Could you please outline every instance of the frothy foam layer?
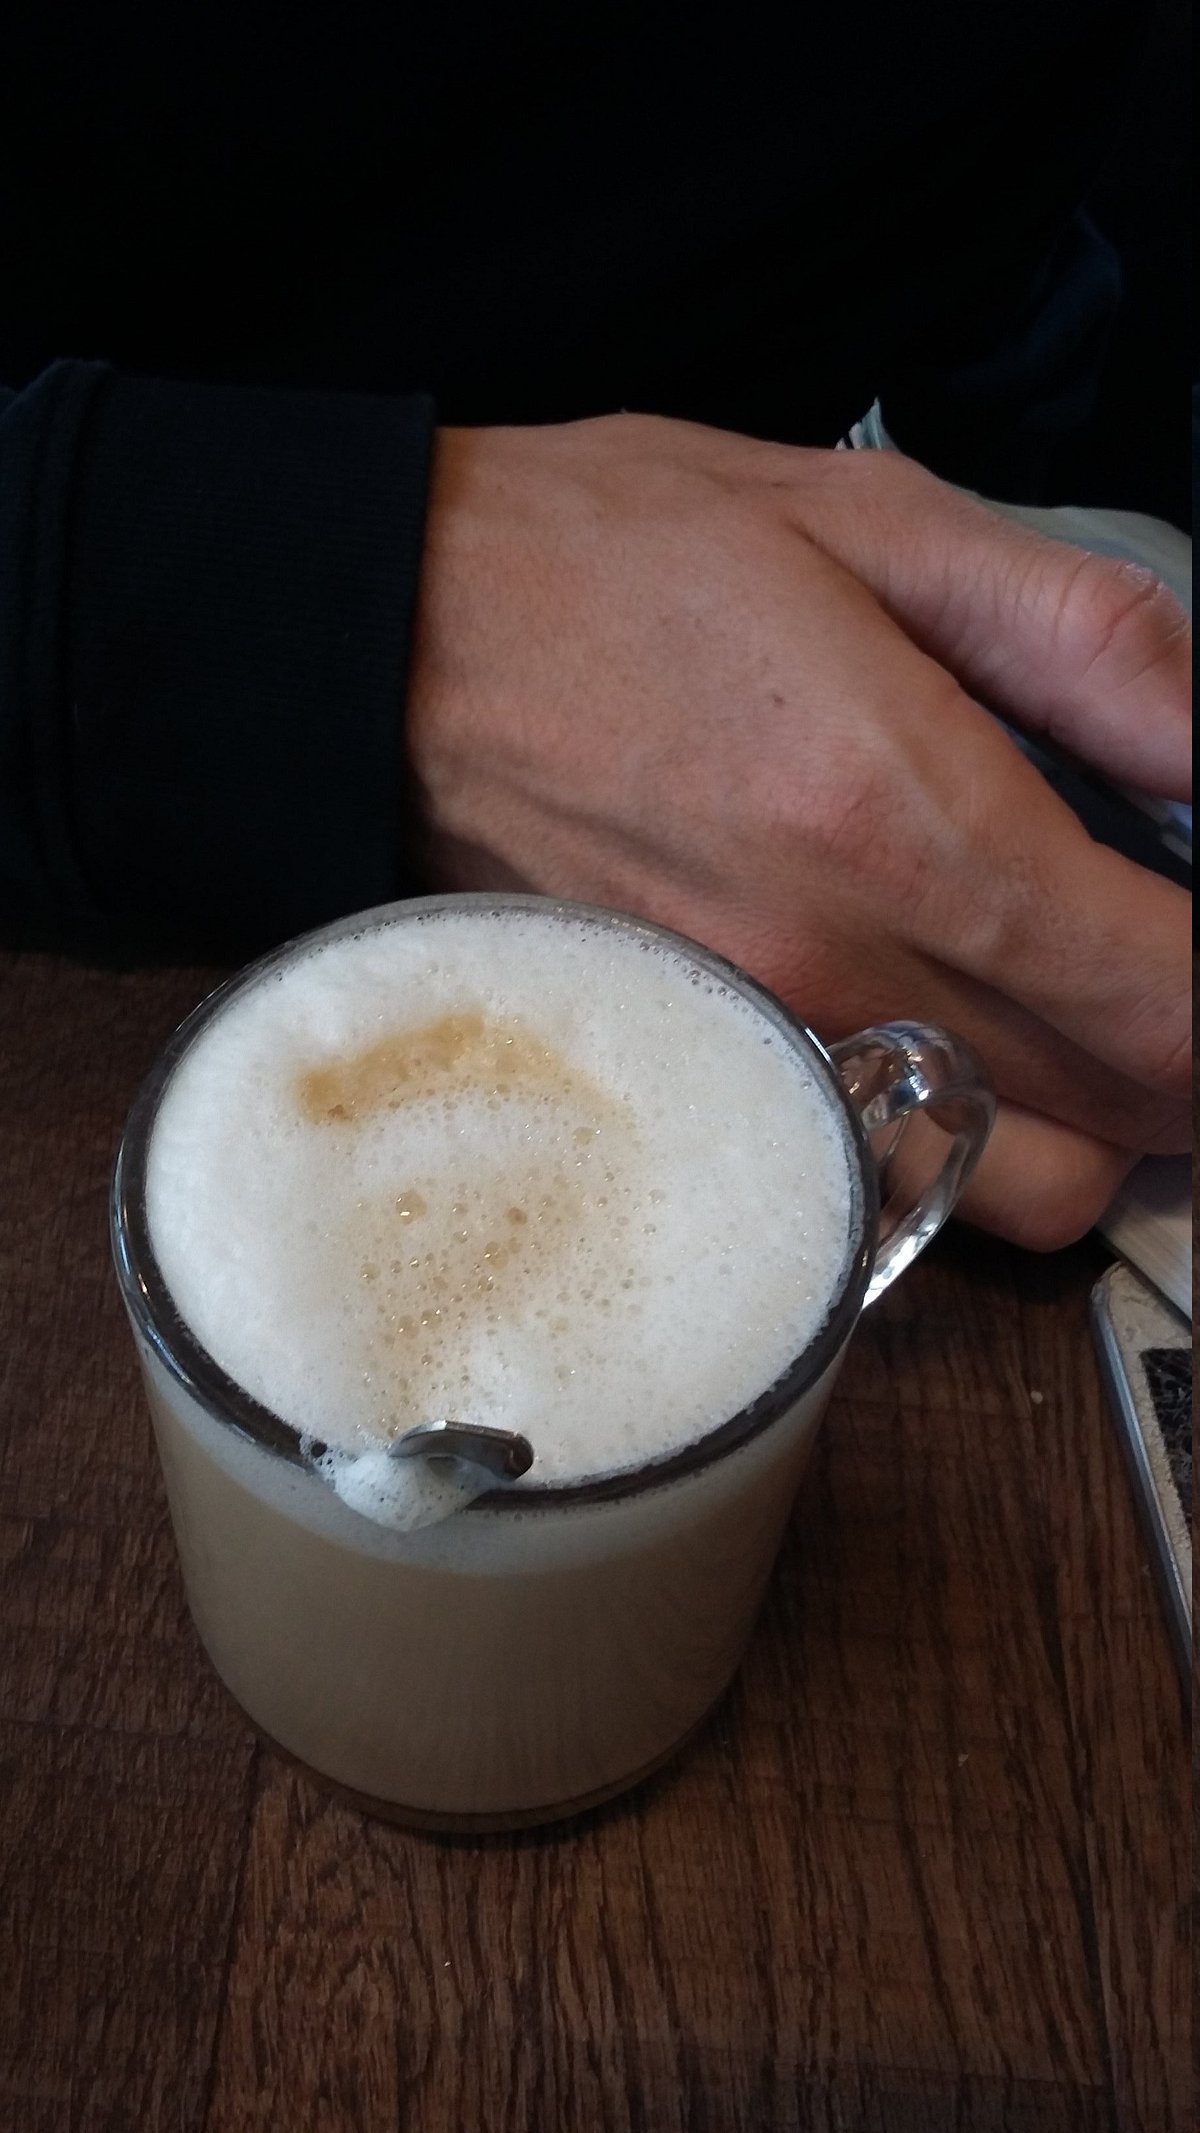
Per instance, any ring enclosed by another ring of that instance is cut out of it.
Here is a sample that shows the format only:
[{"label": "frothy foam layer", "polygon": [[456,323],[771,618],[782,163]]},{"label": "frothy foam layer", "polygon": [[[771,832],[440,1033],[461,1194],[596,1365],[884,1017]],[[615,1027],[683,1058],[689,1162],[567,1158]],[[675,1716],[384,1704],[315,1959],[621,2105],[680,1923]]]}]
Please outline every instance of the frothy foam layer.
[{"label": "frothy foam layer", "polygon": [[146,1204],[155,1255],[183,1316],[218,1363],[259,1400],[337,1453],[329,1472],[337,1487],[408,1501],[410,1480],[393,1485],[375,1455],[412,1424],[443,1416],[523,1432],[536,1448],[529,1483],[602,1475],[685,1446],[733,1415],[774,1381],[819,1330],[840,1280],[848,1244],[851,1169],[842,1130],[807,1063],[748,1002],[660,942],[550,910],[489,914],[459,911],[412,917],[314,948],[237,997],[199,1035],[166,1089],[149,1148]]}]

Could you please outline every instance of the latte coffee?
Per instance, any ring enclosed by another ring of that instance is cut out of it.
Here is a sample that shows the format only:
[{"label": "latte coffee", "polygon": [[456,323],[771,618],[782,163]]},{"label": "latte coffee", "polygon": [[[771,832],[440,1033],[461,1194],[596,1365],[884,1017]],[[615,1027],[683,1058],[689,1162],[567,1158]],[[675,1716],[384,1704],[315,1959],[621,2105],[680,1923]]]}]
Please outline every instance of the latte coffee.
[{"label": "latte coffee", "polygon": [[833,1112],[806,1057],[750,1001],[658,939],[550,910],[449,911],[318,945],[231,1001],[191,1046],[165,1091],[148,1149],[146,1203],[152,1249],[178,1309],[203,1348],[249,1393],[308,1437],[350,1457],[381,1449],[410,1426],[441,1416],[525,1433],[535,1450],[528,1484],[592,1480],[684,1448],[746,1406],[807,1346],[825,1316],[848,1250],[850,1160],[845,1121]]},{"label": "latte coffee", "polygon": [[[819,1418],[867,1281],[874,1247],[874,1178],[854,1111],[829,1060],[769,996],[705,951],[634,919],[536,899],[457,897],[389,907],[298,942],[226,986],[176,1036],[134,1110],[117,1169],[114,1225],[118,1268],[143,1363],[192,1613],[215,1667],[258,1726],[309,1766],[390,1813],[457,1827],[542,1819],[619,1789],[675,1749],[728,1684],[748,1634]],[[394,1457],[395,1442],[416,1426],[444,1419],[527,1438],[534,1459],[521,1478],[502,1482],[471,1458]]]}]

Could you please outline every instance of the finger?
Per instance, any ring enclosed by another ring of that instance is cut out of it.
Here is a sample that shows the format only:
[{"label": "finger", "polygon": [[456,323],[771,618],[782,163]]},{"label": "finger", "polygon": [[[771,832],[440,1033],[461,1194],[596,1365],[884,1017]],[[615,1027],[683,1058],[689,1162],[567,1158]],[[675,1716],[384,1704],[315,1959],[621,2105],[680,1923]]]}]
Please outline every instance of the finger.
[{"label": "finger", "polygon": [[1183,1153],[1191,1146],[1190,1107],[1185,1097],[1161,1097],[1108,1068],[1021,1006],[952,973],[949,978],[944,1019],[970,1042],[984,1062],[1002,1098],[1133,1155]]},{"label": "finger", "polygon": [[1051,1251],[1073,1243],[1100,1220],[1135,1160],[1129,1153],[1018,1107],[1001,1104],[989,1143],[955,1212],[965,1220],[1035,1251]]},{"label": "finger", "polygon": [[[772,671],[772,713],[748,729],[735,805],[681,766],[664,807],[662,779],[648,779],[636,837],[624,833],[621,877],[604,876],[605,894],[702,936],[776,986],[792,958],[819,1000],[839,1001],[873,942],[886,954],[905,946],[1014,1003],[1153,1100],[1128,1118],[1129,1137],[1144,1145],[1164,1124],[1162,1101],[1184,1093],[1190,1074],[1189,899],[1177,889],[1099,849],[1003,731],[885,614],[866,586],[820,555],[817,600],[802,601]],[[844,942],[843,970],[816,967],[835,933]]]},{"label": "finger", "polygon": [[[977,705],[947,686],[945,675],[925,661],[924,689],[913,697],[925,716],[926,746],[918,786],[905,790],[894,775],[892,841],[913,848],[912,822],[930,819],[930,795],[934,800],[933,828],[925,832],[921,865],[892,896],[890,926],[911,944],[1012,1000],[1116,1072],[1175,1099],[1188,1093],[1191,1067],[1190,896],[1093,841],[1039,774]],[[919,688],[915,674],[909,682],[895,657],[895,686]]]},{"label": "finger", "polygon": [[816,955],[812,945],[776,956],[768,982],[825,1041],[839,1040],[872,1023],[916,1018],[942,1025],[967,1040],[981,1060],[1000,1096],[1061,1124],[1134,1153],[1180,1153],[1190,1146],[1189,1103],[1157,1095],[1102,1064],[1017,1003],[933,960],[875,936],[855,940],[848,930],[837,943],[830,936]]},{"label": "finger", "polygon": [[805,533],[863,579],[907,632],[979,697],[1117,779],[1163,797],[1186,799],[1191,794],[1190,625],[1182,607],[1151,571],[1086,552],[1013,523],[947,486],[899,454],[804,454],[797,494]]}]

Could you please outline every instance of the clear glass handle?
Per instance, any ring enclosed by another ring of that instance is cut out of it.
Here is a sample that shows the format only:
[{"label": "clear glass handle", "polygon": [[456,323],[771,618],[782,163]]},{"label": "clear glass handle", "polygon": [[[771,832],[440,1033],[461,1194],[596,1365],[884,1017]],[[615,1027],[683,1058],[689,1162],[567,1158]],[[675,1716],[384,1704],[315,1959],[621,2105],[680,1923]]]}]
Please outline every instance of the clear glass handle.
[{"label": "clear glass handle", "polygon": [[829,1047],[870,1142],[880,1176],[880,1241],[864,1303],[870,1304],[912,1263],[951,1213],[986,1144],[995,1115],[995,1097],[982,1067],[966,1043],[943,1029],[920,1023],[898,1022],[872,1027]]}]

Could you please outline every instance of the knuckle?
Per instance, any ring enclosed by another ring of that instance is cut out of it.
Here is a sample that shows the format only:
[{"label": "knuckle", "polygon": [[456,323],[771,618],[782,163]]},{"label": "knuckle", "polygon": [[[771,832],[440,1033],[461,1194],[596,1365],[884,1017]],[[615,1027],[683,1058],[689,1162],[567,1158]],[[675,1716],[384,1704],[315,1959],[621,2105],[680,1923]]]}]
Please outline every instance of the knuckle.
[{"label": "knuckle", "polygon": [[895,822],[895,794],[881,753],[847,748],[831,755],[822,765],[810,760],[801,776],[789,781],[785,789],[764,792],[763,800],[784,833],[797,840],[811,866],[840,877],[851,871],[865,879],[895,876],[898,869],[907,873],[911,839]]},{"label": "knuckle", "polygon": [[1026,853],[1014,852],[1007,857],[1003,871],[992,875],[965,863],[954,881],[952,921],[947,924],[945,946],[954,950],[954,961],[1006,989],[1010,974],[1026,968],[1036,951],[1039,934],[1039,913],[1045,909],[1036,861]]},{"label": "knuckle", "polygon": [[1147,1086],[1181,1102],[1186,1102],[1190,1095],[1193,1071],[1193,1041],[1190,1023],[1181,1028],[1174,1013],[1166,1013],[1159,1007],[1148,1012],[1137,1035],[1143,1076]]},{"label": "knuckle", "polygon": [[842,868],[861,865],[864,854],[877,839],[889,847],[890,839],[879,837],[885,826],[884,798],[870,773],[861,773],[857,776],[828,782],[819,795],[819,802],[804,810],[813,852],[821,864]]},{"label": "knuckle", "polygon": [[1142,565],[1084,553],[1069,576],[1062,593],[1059,626],[1076,663],[1086,675],[1098,667],[1110,668],[1121,683],[1136,681],[1189,641],[1190,627],[1186,613],[1156,573]]}]

